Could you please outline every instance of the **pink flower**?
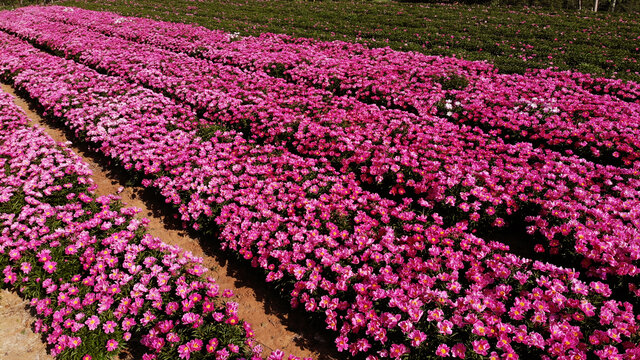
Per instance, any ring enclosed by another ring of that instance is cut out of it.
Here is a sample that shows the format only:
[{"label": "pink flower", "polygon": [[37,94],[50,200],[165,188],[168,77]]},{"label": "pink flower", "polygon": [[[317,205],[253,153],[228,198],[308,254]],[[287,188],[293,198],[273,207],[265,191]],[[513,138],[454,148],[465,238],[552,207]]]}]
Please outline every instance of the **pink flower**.
[{"label": "pink flower", "polygon": [[225,320],[225,323],[231,325],[236,325],[239,321],[238,317],[234,315],[235,316],[231,316]]},{"label": "pink flower", "polygon": [[440,344],[436,350],[436,355],[443,357],[447,357],[449,354],[449,347],[445,344]]},{"label": "pink flower", "polygon": [[55,272],[57,264],[56,262],[52,261],[46,261],[43,266],[45,271],[50,274],[54,272]]},{"label": "pink flower", "polygon": [[342,335],[342,336],[337,337],[335,341],[337,348],[337,350],[341,352],[345,350],[347,350],[349,344],[348,343],[348,339],[346,336]]},{"label": "pink flower", "polygon": [[371,347],[370,343],[369,342],[366,338],[360,338],[356,343],[356,349],[361,352],[365,352],[369,350]]},{"label": "pink flower", "polygon": [[219,343],[220,342],[216,339],[218,338],[211,338],[206,346],[206,349],[208,353],[213,353],[216,349]]},{"label": "pink flower", "polygon": [[111,321],[107,321],[107,322],[103,324],[103,331],[107,334],[113,333],[117,324],[115,322]]},{"label": "pink flower", "polygon": [[85,321],[85,325],[92,331],[96,329],[100,323],[98,316],[94,315],[90,317]]},{"label": "pink flower", "polygon": [[223,349],[216,351],[216,360],[225,360],[229,358],[230,354],[228,350],[226,349]]},{"label": "pink flower", "polygon": [[173,332],[171,332],[166,335],[166,340],[169,342],[178,342],[180,341],[180,337],[175,333]]},{"label": "pink flower", "polygon": [[168,302],[165,308],[165,313],[168,315],[170,315],[174,313],[178,308],[179,310],[179,304],[176,302],[170,302],[169,304]]},{"label": "pink flower", "polygon": [[447,320],[443,320],[443,321],[437,323],[437,327],[438,327],[440,333],[443,334],[447,335],[452,334],[453,328],[453,323]]},{"label": "pink flower", "polygon": [[143,315],[142,319],[140,320],[141,324],[146,325],[156,319],[156,316],[151,312],[150,311],[146,311]]},{"label": "pink flower", "polygon": [[186,345],[180,345],[178,348],[179,358],[184,359],[190,359],[191,352],[188,346]]},{"label": "pink flower", "polygon": [[485,339],[481,339],[483,340],[476,340],[472,341],[473,349],[477,354],[481,355],[486,356],[489,348],[489,344],[487,340]]},{"label": "pink flower", "polygon": [[271,353],[267,359],[268,360],[282,360],[284,356],[284,352],[282,350],[276,349]]},{"label": "pink flower", "polygon": [[112,339],[111,339],[107,341],[106,347],[107,351],[112,351],[116,350],[119,344],[116,340]]},{"label": "pink flower", "polygon": [[122,329],[126,331],[127,331],[133,327],[136,323],[135,319],[131,317],[127,317],[129,318],[125,318],[122,323]]},{"label": "pink flower", "polygon": [[17,275],[13,272],[11,271],[11,267],[7,265],[3,271],[4,276],[5,275],[4,283],[14,284],[17,280]]},{"label": "pink flower", "polygon": [[457,343],[457,344],[453,346],[452,350],[452,354],[454,357],[458,357],[464,359],[466,354],[466,347],[465,345],[461,343]]},{"label": "pink flower", "polygon": [[392,344],[391,346],[389,355],[394,358],[399,358],[403,355],[408,352],[408,348],[405,345],[401,344]]},{"label": "pink flower", "polygon": [[187,345],[188,346],[190,351],[193,352],[201,351],[203,343],[202,340],[198,339],[195,339],[188,342]]},{"label": "pink flower", "polygon": [[417,347],[423,342],[427,339],[427,338],[426,334],[418,330],[415,330],[411,332],[410,336],[411,340],[411,344],[413,347]]},{"label": "pink flower", "polygon": [[77,348],[82,342],[81,338],[79,337],[70,337],[68,341],[68,344],[69,348]]}]

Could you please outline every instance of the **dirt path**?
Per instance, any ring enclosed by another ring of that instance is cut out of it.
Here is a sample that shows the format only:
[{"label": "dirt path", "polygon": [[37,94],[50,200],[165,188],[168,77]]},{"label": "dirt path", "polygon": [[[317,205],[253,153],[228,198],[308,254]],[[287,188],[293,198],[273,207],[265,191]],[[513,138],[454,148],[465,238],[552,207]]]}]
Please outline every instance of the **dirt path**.
[{"label": "dirt path", "polygon": [[[120,187],[124,188],[120,195],[124,204],[142,209],[138,216],[150,219],[148,231],[151,235],[159,237],[166,243],[179,246],[204,259],[204,264],[212,270],[209,274],[214,277],[222,288],[234,290],[235,297],[231,299],[240,304],[240,317],[251,324],[255,332],[256,339],[266,350],[281,349],[287,354],[323,360],[344,358],[334,350],[333,342],[324,338],[322,328],[315,329],[304,314],[290,311],[289,306],[278,298],[278,294],[271,290],[265,289],[264,282],[259,272],[244,264],[240,265],[227,261],[226,254],[214,248],[200,246],[201,241],[187,233],[173,218],[172,214],[167,214],[166,208],[157,196],[141,187],[126,187],[126,174],[111,168],[107,159],[83,147],[72,144],[71,149],[82,157],[93,171],[93,178],[98,186],[96,191],[97,195],[116,193]],[[24,99],[18,97],[11,86],[2,83],[2,90],[14,96],[15,103],[24,110],[29,118],[57,141],[62,142],[73,141],[72,135],[38,116]],[[0,358],[4,360],[2,351],[5,346],[12,346],[23,342],[9,341],[5,342],[4,319],[0,323]],[[24,352],[22,356],[14,357],[18,360],[36,358]],[[50,357],[40,355],[40,359],[50,359]],[[8,296],[7,301],[16,301]],[[21,329],[16,328],[15,332],[21,333]],[[15,359],[8,356],[7,360]]]},{"label": "dirt path", "polygon": [[32,331],[31,326],[35,319],[25,308],[28,302],[20,298],[17,294],[4,290],[0,290],[0,333],[0,359],[5,360],[25,360],[29,359],[38,360],[52,360],[53,358],[47,354],[45,345],[40,336]]}]

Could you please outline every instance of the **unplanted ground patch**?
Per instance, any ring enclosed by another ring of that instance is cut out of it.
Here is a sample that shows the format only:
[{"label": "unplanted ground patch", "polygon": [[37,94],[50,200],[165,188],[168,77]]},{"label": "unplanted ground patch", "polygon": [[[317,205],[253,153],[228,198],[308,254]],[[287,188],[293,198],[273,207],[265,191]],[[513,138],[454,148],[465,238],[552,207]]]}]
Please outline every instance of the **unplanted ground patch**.
[{"label": "unplanted ground patch", "polygon": [[0,359],[5,360],[49,360],[54,358],[47,354],[46,347],[40,336],[32,331],[32,323],[36,320],[26,309],[28,302],[24,300],[14,293],[6,290],[0,290]]}]

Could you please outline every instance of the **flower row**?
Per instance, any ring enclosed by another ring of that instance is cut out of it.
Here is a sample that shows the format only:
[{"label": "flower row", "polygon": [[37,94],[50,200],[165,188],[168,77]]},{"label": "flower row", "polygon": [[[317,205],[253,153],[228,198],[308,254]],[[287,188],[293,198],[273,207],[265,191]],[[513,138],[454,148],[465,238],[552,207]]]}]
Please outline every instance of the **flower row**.
[{"label": "flower row", "polygon": [[403,58],[403,53],[384,48],[372,49],[362,45],[342,42],[328,43],[307,39],[293,38],[285,35],[265,34],[258,37],[237,38],[233,35],[199,27],[179,25],[139,18],[123,17],[115,13],[89,11],[81,9],[60,7],[29,7],[18,10],[20,15],[34,15],[56,21],[89,28],[101,33],[151,45],[255,72],[259,70],[278,77],[283,77],[292,82],[353,96],[358,99],[392,108],[407,109],[425,114],[434,113],[439,93],[443,93],[441,83],[456,77],[466,77],[475,74],[495,71],[491,65],[485,63],[464,61],[459,59],[411,54],[411,59]]},{"label": "flower row", "polygon": [[418,200],[413,206],[437,211],[450,225],[465,219],[472,228],[492,226],[502,227],[517,216],[524,219],[529,232],[539,238],[538,252],[546,249],[555,254],[581,257],[590,274],[604,278],[608,274],[635,277],[638,271],[638,241],[634,227],[626,221],[635,217],[638,171],[604,167],[577,158],[535,148],[528,143],[506,144],[479,131],[446,122],[434,117],[418,117],[395,110],[386,110],[344,98],[329,100],[321,96],[304,98],[306,111],[291,109],[285,94],[298,94],[293,86],[274,79],[237,70],[217,74],[214,86],[231,92],[215,91],[215,102],[210,96],[214,82],[205,75],[207,69],[227,67],[92,32],[75,26],[49,22],[34,16],[12,17],[11,13],[3,15],[1,25],[39,44],[121,77],[162,91],[203,111],[198,102],[206,102],[206,118],[241,130],[249,129],[251,134],[268,143],[279,144],[278,140],[306,156],[322,156],[339,165],[343,174],[355,174],[360,181],[375,185],[384,196],[386,192],[401,198]]},{"label": "flower row", "polygon": [[[223,245],[266,271],[267,282],[280,279],[288,286],[292,303],[323,317],[329,329],[335,330],[338,349],[375,358],[399,358],[408,353],[416,358],[461,357],[472,354],[513,357],[544,354],[554,357],[595,355],[603,358],[616,354],[632,355],[637,352],[636,320],[632,305],[612,300],[609,286],[600,282],[583,283],[575,272],[547,264],[525,260],[508,253],[504,245],[488,242],[464,232],[464,224],[445,229],[405,206],[362,190],[351,176],[337,174],[321,160],[302,158],[277,147],[251,144],[233,132],[213,131],[205,142],[194,130],[175,129],[171,124],[184,121],[160,110],[166,107],[162,96],[98,73],[76,63],[39,52],[14,37],[0,34],[5,53],[0,56],[0,70],[47,111],[54,114],[82,139],[95,143],[102,153],[118,161],[123,167],[145,174],[141,184],[155,188],[194,225],[213,229],[215,221]],[[142,103],[151,117],[128,109]],[[156,98],[157,105],[144,99]]]},{"label": "flower row", "polygon": [[[445,106],[457,105],[460,110],[454,120],[473,120],[506,133],[511,137],[540,141],[551,146],[560,146],[599,162],[628,165],[640,157],[638,126],[634,120],[640,116],[639,88],[637,83],[593,78],[582,73],[531,72],[524,75],[500,75],[489,64],[382,49],[370,49],[360,44],[330,43],[270,34],[229,41],[232,36],[216,31],[143,19],[121,17],[116,14],[58,7],[44,8],[27,8],[26,12],[91,28],[109,35],[114,35],[252,70],[260,69],[293,82],[309,85],[353,96],[363,101],[415,111],[422,115],[434,113],[437,104],[442,115],[449,113]],[[439,102],[445,95],[452,103]]]},{"label": "flower row", "polygon": [[2,285],[19,292],[29,303],[36,315],[35,330],[44,335],[53,355],[61,359],[98,359],[113,358],[121,351],[143,349],[142,359],[161,357],[211,359],[259,359],[260,347],[255,343],[249,324],[239,320],[237,314],[238,304],[225,299],[233,294],[219,288],[214,279],[203,277],[207,269],[202,266],[200,259],[145,233],[146,219],[139,219],[134,216],[139,210],[135,208],[123,208],[114,195],[96,197],[92,194],[95,188],[89,168],[80,158],[63,145],[58,144],[39,128],[30,126],[28,119],[17,107],[7,93],[0,93],[0,158],[3,168],[0,178],[1,197],[0,202],[0,264]]},{"label": "flower row", "polygon": [[579,83],[585,83],[590,79],[582,74],[567,72],[560,73],[552,70],[536,70],[523,75],[494,75],[487,81],[471,81],[471,85],[463,90],[453,90],[447,95],[448,99],[440,104],[439,114],[458,121],[477,123],[494,135],[508,138],[514,141],[532,141],[557,149],[563,149],[570,154],[575,153],[592,161],[623,166],[633,166],[640,158],[640,103],[627,102],[607,94],[597,95],[584,89]]}]

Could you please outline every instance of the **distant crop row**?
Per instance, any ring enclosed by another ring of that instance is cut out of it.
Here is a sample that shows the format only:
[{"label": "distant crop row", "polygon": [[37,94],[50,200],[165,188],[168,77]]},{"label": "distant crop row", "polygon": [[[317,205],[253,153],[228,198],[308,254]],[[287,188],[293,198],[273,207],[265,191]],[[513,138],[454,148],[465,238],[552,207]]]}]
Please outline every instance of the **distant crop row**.
[{"label": "distant crop row", "polygon": [[640,25],[637,14],[594,14],[590,12],[557,12],[539,9],[519,9],[466,5],[386,3],[374,2],[344,1],[337,2],[241,1],[232,0],[203,3],[183,0],[137,1],[133,4],[127,1],[71,1],[62,4],[97,10],[115,11],[125,15],[142,16],[178,22],[193,22],[210,28],[253,35],[269,32],[317,39],[362,42],[374,47],[390,47],[397,50],[410,50],[432,55],[454,55],[470,60],[486,60],[495,64],[501,71],[523,73],[530,68],[558,67],[562,70],[572,70],[640,81],[639,45]]},{"label": "distant crop row", "polygon": [[[341,103],[342,108],[351,106],[348,97],[389,108],[405,110],[417,115],[425,116],[437,113],[454,121],[476,121],[512,140],[539,141],[555,148],[569,149],[594,161],[628,165],[639,156],[640,87],[636,83],[586,76],[581,73],[563,73],[547,71],[531,71],[522,76],[498,75],[492,66],[454,59],[368,48],[357,44],[341,43],[329,44],[312,40],[265,34],[256,38],[231,39],[230,34],[215,31],[193,30],[180,25],[159,27],[152,21],[131,23],[115,14],[77,11],[69,12],[61,8],[50,8],[47,12],[38,14],[54,21],[45,23],[38,17],[18,26],[20,30],[31,29],[26,34],[45,44],[59,44],[54,50],[76,57],[123,76],[134,73],[133,67],[142,67],[179,79],[189,88],[175,91],[202,112],[206,112],[204,95],[194,95],[196,91],[220,86],[229,92],[229,87],[218,83],[202,84],[203,73],[233,77],[236,89],[240,83],[245,93],[241,98],[251,97],[248,83],[263,82],[252,86],[258,91],[281,94],[268,108],[282,107],[278,102],[286,98],[287,106],[308,109],[320,106],[304,102],[304,97],[313,95]],[[132,45],[127,41],[108,40],[111,53],[105,53],[103,34],[150,44],[134,46],[137,59],[127,59],[116,65],[103,66],[104,58],[123,56],[122,48]],[[209,60],[215,64],[159,51],[157,47]],[[262,75],[254,77],[255,71],[286,80],[288,84]],[[94,44],[80,48],[70,45],[77,41]],[[233,68],[247,69],[252,75],[243,75]],[[80,34],[85,26],[95,30]],[[16,29],[19,23],[9,24],[9,29]],[[65,33],[67,43],[58,37]],[[329,109],[338,107],[328,103]]]}]

